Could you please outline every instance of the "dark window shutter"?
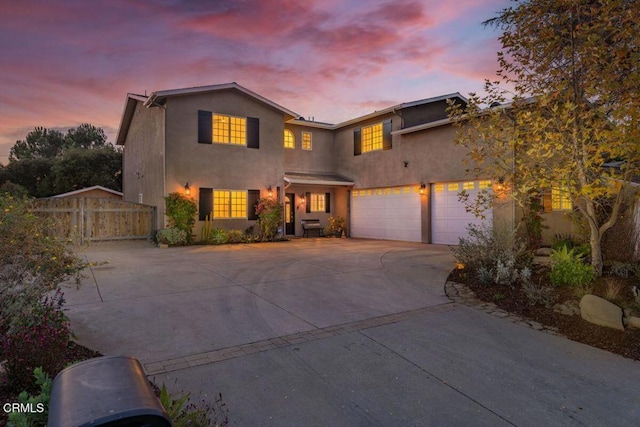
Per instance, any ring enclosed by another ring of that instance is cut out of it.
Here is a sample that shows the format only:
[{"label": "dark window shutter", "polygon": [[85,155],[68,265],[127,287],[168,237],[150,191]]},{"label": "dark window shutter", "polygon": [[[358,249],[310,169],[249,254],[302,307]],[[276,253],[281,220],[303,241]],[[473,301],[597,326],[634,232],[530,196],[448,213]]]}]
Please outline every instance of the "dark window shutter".
[{"label": "dark window shutter", "polygon": [[384,151],[389,150],[392,148],[392,137],[391,133],[392,129],[392,123],[391,119],[390,119],[383,122],[383,149]]},{"label": "dark window shutter", "polygon": [[212,114],[211,112],[199,110],[198,113],[198,143],[212,144]]},{"label": "dark window shutter", "polygon": [[211,215],[213,208],[213,192],[212,188],[199,188],[199,220],[202,221],[206,220],[207,215]]},{"label": "dark window shutter", "polygon": [[311,211],[311,193],[307,192],[306,194],[305,192],[306,204],[306,213],[310,213]]},{"label": "dark window shutter", "polygon": [[248,117],[246,120],[247,130],[246,136],[247,138],[247,147],[257,149],[259,148],[259,118]]},{"label": "dark window shutter", "polygon": [[325,196],[325,211],[326,213],[330,213],[330,193],[326,193]]},{"label": "dark window shutter", "polygon": [[361,129],[355,129],[354,132],[354,156],[361,155],[362,153]]},{"label": "dark window shutter", "polygon": [[260,190],[248,190],[247,201],[247,210],[248,210],[247,214],[248,220],[257,220],[258,218],[256,211],[256,207],[260,198]]}]

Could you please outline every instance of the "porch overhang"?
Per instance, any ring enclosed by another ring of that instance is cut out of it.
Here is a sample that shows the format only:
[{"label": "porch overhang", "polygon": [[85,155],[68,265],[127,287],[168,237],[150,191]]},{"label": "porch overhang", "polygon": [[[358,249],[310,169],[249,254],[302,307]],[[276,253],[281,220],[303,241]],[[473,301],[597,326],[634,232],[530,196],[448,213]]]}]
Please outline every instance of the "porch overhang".
[{"label": "porch overhang", "polygon": [[293,173],[286,172],[285,171],[284,180],[287,184],[311,185],[334,186],[352,186],[356,183],[338,175],[324,174]]}]

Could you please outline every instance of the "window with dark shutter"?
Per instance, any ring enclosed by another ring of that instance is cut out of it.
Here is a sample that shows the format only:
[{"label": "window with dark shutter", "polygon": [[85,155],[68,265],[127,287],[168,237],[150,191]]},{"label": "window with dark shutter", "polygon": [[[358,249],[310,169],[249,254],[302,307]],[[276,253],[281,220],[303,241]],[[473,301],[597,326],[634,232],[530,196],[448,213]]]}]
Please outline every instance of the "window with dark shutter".
[{"label": "window with dark shutter", "polygon": [[198,143],[208,144],[212,144],[212,114],[211,112],[199,110],[198,113]]},{"label": "window with dark shutter", "polygon": [[330,213],[330,193],[326,193],[325,196],[325,211],[326,213]]},{"label": "window with dark shutter", "polygon": [[354,156],[361,155],[362,153],[362,146],[361,129],[355,129],[354,132]]},{"label": "window with dark shutter", "polygon": [[310,213],[311,211],[311,194],[312,193],[309,192],[305,193],[306,209],[306,213]]},{"label": "window with dark shutter", "polygon": [[260,198],[260,190],[248,190],[247,205],[247,211],[248,209],[247,216],[248,220],[257,220],[258,218],[256,211],[256,207]]},{"label": "window with dark shutter", "polygon": [[259,149],[259,118],[248,117],[246,120],[247,126],[247,148]]},{"label": "window with dark shutter", "polygon": [[383,122],[383,149],[384,151],[389,150],[392,148],[392,137],[391,133],[392,129],[392,123],[391,119],[389,119]]},{"label": "window with dark shutter", "polygon": [[206,220],[207,216],[211,214],[213,209],[213,188],[199,188],[199,220],[202,221]]}]

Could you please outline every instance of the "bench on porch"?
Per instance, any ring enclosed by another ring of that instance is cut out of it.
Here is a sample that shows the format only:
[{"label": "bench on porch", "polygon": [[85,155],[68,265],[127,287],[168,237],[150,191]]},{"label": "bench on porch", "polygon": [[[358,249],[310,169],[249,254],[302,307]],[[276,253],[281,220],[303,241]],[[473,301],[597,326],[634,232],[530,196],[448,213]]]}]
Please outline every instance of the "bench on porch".
[{"label": "bench on porch", "polygon": [[303,230],[303,237],[308,237],[309,231],[314,230],[318,230],[318,237],[324,237],[324,231],[319,219],[302,219],[301,222]]}]

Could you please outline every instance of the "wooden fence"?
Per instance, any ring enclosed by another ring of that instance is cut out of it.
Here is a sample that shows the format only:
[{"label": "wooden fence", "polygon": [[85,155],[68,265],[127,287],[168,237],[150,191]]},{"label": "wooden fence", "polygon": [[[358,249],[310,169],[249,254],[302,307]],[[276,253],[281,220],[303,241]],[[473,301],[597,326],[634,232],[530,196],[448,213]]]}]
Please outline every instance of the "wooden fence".
[{"label": "wooden fence", "polygon": [[70,239],[80,243],[91,241],[122,240],[133,239],[152,239],[155,234],[156,207],[106,198],[45,198],[35,200],[33,212],[43,218],[54,218],[54,228],[53,234],[59,237]]}]

